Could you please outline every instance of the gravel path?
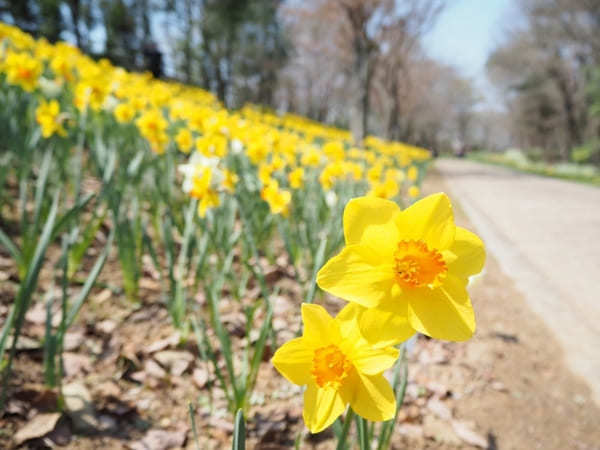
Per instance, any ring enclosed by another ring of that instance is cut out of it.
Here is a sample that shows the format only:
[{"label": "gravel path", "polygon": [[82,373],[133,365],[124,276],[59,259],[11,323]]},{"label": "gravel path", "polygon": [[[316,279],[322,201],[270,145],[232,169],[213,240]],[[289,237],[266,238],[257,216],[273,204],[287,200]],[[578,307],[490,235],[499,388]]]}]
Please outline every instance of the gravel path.
[{"label": "gravel path", "polygon": [[522,173],[499,167],[462,160],[440,159],[435,162],[435,168],[443,178],[458,206],[464,210],[484,241],[489,252],[497,258],[501,268],[515,283],[527,300],[532,310],[542,317],[566,351],[566,361],[570,368],[585,379],[594,393],[596,402],[600,405],[600,188]]}]

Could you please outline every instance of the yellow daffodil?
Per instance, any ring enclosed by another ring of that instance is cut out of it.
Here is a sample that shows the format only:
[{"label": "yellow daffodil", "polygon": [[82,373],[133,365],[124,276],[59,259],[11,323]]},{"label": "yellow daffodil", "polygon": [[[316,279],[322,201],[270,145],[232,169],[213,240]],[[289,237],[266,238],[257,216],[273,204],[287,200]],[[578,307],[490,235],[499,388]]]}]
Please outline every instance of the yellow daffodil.
[{"label": "yellow daffodil", "polygon": [[189,153],[191,148],[193,144],[193,138],[192,134],[189,129],[185,128],[180,129],[175,137],[175,141],[180,151],[184,153]]},{"label": "yellow daffodil", "polygon": [[[455,225],[450,201],[444,193],[438,193],[424,198],[402,211],[394,202],[374,197],[362,197],[351,200],[345,208],[343,220],[346,247],[339,254],[328,261],[318,274],[317,283],[324,290],[360,306],[363,313],[369,315],[368,320],[388,321],[395,324],[393,332],[397,341],[402,341],[412,334],[413,329],[435,338],[458,341],[469,339],[475,331],[474,312],[466,288],[469,276],[481,271],[485,258],[484,245],[475,234]],[[394,336],[386,336],[393,341]]]},{"label": "yellow daffodil", "polygon": [[227,146],[228,142],[226,137],[220,133],[215,133],[211,134],[205,135],[196,139],[196,147],[199,152],[208,157],[215,156],[220,157],[224,157],[227,151]]},{"label": "yellow daffodil", "polygon": [[39,78],[42,72],[43,67],[40,61],[26,53],[17,53],[9,51],[3,64],[6,72],[6,78],[8,83],[20,86],[23,89],[28,92],[32,91],[37,87]]},{"label": "yellow daffodil", "polygon": [[223,178],[222,185],[225,190],[232,195],[235,191],[235,187],[240,178],[234,172],[224,169],[223,172]]},{"label": "yellow daffodil", "polygon": [[198,215],[201,217],[205,217],[208,209],[218,206],[220,202],[218,191],[212,187],[213,181],[213,169],[208,166],[198,169],[197,173],[194,174],[191,179],[191,185],[188,193],[190,196],[199,200],[198,207]]},{"label": "yellow daffodil", "polygon": [[74,49],[63,43],[62,47],[60,47],[61,51],[53,57],[51,61],[50,66],[56,77],[69,83],[74,81],[75,77],[73,70],[73,54]]},{"label": "yellow daffodil", "polygon": [[357,163],[348,163],[345,170],[350,176],[352,180],[356,181],[360,181],[362,178],[363,173],[363,169],[361,165]]},{"label": "yellow daffodil", "polygon": [[332,189],[336,181],[343,173],[343,169],[341,163],[332,163],[325,166],[319,177],[319,181],[324,190],[328,191],[328,190]]},{"label": "yellow daffodil", "polygon": [[198,207],[198,215],[203,218],[206,216],[207,210],[219,206],[220,202],[218,192],[212,189],[208,189],[201,198]]},{"label": "yellow daffodil", "polygon": [[288,190],[279,189],[278,183],[275,179],[271,179],[261,191],[261,198],[269,204],[270,209],[273,214],[280,214],[286,217],[289,212],[289,204],[291,200],[291,194]]},{"label": "yellow daffodil", "polygon": [[43,138],[48,138],[56,133],[62,136],[66,136],[66,131],[63,126],[63,121],[60,115],[60,108],[59,104],[55,99],[49,102],[43,100],[36,110],[36,120],[40,126]]},{"label": "yellow daffodil", "polygon": [[394,179],[388,178],[383,182],[374,183],[371,190],[367,195],[388,199],[395,197],[399,191],[399,187],[397,182]]},{"label": "yellow daffodil", "polygon": [[390,168],[386,170],[385,178],[388,179],[392,179],[398,182],[402,182],[404,180],[405,176],[404,172],[401,170],[393,168]]},{"label": "yellow daffodil", "polygon": [[272,181],[272,174],[273,170],[270,164],[260,164],[258,168],[258,177],[262,184],[266,186]]},{"label": "yellow daffodil", "polygon": [[408,194],[410,198],[415,199],[420,195],[420,190],[418,186],[412,185],[414,186],[410,186],[408,190]]},{"label": "yellow daffodil", "polygon": [[368,170],[367,175],[367,179],[372,183],[377,183],[380,181],[382,174],[383,169],[383,165],[381,164],[376,164]]},{"label": "yellow daffodil", "polygon": [[362,336],[357,321],[351,310],[345,308],[337,317],[333,318],[320,305],[302,304],[302,318],[304,325],[303,335],[288,342],[276,351],[271,362],[281,374],[292,383],[299,385],[305,385],[303,417],[306,425],[311,432],[316,433],[330,426],[348,405],[359,415],[370,421],[380,421],[392,419],[395,411],[395,401],[392,389],[382,373],[393,365],[398,356],[398,351],[392,347],[373,345]]},{"label": "yellow daffodil", "polygon": [[335,161],[340,161],[344,159],[344,148],[342,142],[332,141],[334,142],[329,142],[323,145],[322,151],[330,160]]},{"label": "yellow daffodil", "polygon": [[293,189],[300,189],[303,187],[304,181],[304,169],[302,168],[297,168],[295,169],[289,173],[288,177],[290,185]]},{"label": "yellow daffodil", "polygon": [[246,152],[249,158],[254,164],[258,164],[262,161],[265,160],[269,152],[268,147],[264,143],[260,142],[252,142],[247,148]]},{"label": "yellow daffodil", "polygon": [[198,213],[200,217],[205,217],[207,210],[215,207],[220,204],[219,192],[224,188],[228,191],[228,186],[234,186],[237,181],[237,176],[231,172],[220,168],[220,159],[212,157],[210,159],[199,152],[194,152],[192,155],[188,164],[179,165],[178,170],[184,177],[182,189],[191,197],[199,200],[198,207]]},{"label": "yellow daffodil", "polygon": [[191,197],[195,198],[200,199],[205,196],[206,192],[211,188],[212,172],[210,167],[204,168],[196,175],[191,179],[192,183],[191,188],[188,193]]},{"label": "yellow daffodil", "polygon": [[162,114],[159,109],[150,109],[137,119],[136,124],[142,136],[148,140],[153,151],[159,154],[163,154],[167,143],[168,143],[168,136],[166,133],[168,123]]},{"label": "yellow daffodil", "polygon": [[409,179],[407,180],[413,181],[413,182],[417,180],[419,173],[418,168],[414,166],[410,166],[408,170],[406,176]]},{"label": "yellow daffodil", "polygon": [[308,166],[315,167],[319,165],[321,159],[321,155],[317,149],[311,146],[302,156],[301,161],[304,166]]},{"label": "yellow daffodil", "polygon": [[89,106],[92,110],[97,111],[101,109],[109,92],[106,79],[99,77],[95,78],[78,83],[75,88],[75,95],[74,102],[77,108],[83,111]]},{"label": "yellow daffodil", "polygon": [[130,123],[133,119],[135,115],[135,110],[130,103],[121,103],[114,108],[113,113],[116,119],[120,123]]},{"label": "yellow daffodil", "polygon": [[157,80],[150,94],[151,103],[155,106],[159,108],[166,105],[171,97],[171,93],[166,84]]}]

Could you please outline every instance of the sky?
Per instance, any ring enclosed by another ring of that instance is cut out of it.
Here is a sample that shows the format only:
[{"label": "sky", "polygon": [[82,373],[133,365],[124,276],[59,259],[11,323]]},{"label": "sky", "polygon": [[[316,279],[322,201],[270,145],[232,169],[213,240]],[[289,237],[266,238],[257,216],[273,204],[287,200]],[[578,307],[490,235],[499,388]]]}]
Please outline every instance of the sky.
[{"label": "sky", "polygon": [[478,87],[485,91],[490,89],[485,72],[485,64],[490,53],[501,40],[505,22],[515,10],[514,0],[451,0],[446,7],[431,30],[424,38],[424,45],[427,52],[431,57],[456,67],[462,75],[473,79]]}]

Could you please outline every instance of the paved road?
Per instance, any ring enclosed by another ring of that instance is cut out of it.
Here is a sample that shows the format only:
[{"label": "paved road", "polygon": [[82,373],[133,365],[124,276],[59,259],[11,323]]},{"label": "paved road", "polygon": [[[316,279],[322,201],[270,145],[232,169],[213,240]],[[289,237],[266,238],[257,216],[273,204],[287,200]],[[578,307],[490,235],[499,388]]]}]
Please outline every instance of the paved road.
[{"label": "paved road", "polygon": [[544,319],[566,351],[566,360],[573,371],[586,379],[594,393],[596,402],[600,405],[600,188],[554,179],[519,173],[503,168],[462,160],[441,159],[435,162],[435,167],[442,176],[451,196],[456,198],[484,241],[489,252],[498,260],[503,271],[514,280],[518,289],[523,292],[532,309]]}]

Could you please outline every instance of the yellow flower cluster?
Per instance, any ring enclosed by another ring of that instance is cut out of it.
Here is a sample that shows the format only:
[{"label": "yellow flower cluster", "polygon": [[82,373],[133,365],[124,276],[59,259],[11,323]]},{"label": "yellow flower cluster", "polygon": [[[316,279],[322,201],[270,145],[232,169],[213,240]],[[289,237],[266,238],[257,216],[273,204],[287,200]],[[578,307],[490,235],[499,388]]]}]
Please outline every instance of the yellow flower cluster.
[{"label": "yellow flower cluster", "polygon": [[344,211],[343,222],[346,247],[318,271],[317,282],[322,289],[349,302],[335,318],[331,318],[322,307],[304,304],[302,308],[304,332],[302,337],[291,340],[277,350],[272,361],[281,374],[293,383],[307,386],[304,396],[304,420],[311,432],[318,432],[332,424],[348,404],[360,416],[373,421],[390,420],[395,411],[394,393],[382,373],[394,364],[397,354],[393,346],[409,338],[417,331],[435,338],[457,341],[469,339],[475,331],[475,316],[466,288],[469,277],[481,271],[485,260],[485,250],[482,242],[475,234],[455,225],[450,202],[446,195],[440,193],[424,198],[403,211],[394,202],[370,196],[355,198],[348,203]]},{"label": "yellow flower cluster", "polygon": [[[413,164],[428,160],[429,152],[423,149],[370,136],[358,147],[348,131],[329,126],[292,114],[280,116],[249,106],[233,112],[222,107],[212,94],[202,89],[153,79],[150,74],[131,73],[114,66],[107,60],[94,61],[67,43],[50,44],[43,39],[36,40],[15,27],[0,23],[0,78],[3,73],[7,83],[31,92],[35,91],[47,98],[61,97],[60,104],[68,110],[67,100],[81,113],[104,111],[113,116],[116,122],[136,127],[150,149],[158,155],[177,150],[192,157],[196,153],[223,161],[231,154],[243,154],[250,160],[261,183],[260,194],[274,214],[288,214],[292,190],[302,190],[307,179],[318,181],[324,191],[335,189],[338,184],[347,181],[364,184],[370,195],[382,198],[393,198],[400,194],[414,198],[419,169]],[[54,106],[46,106],[37,115],[44,136],[63,132]],[[186,192],[195,197],[209,196],[203,203],[207,209],[219,204],[215,191],[197,188]],[[207,186],[207,174],[198,175],[197,186]],[[229,176],[229,188],[217,192],[231,192],[236,181]]]}]

